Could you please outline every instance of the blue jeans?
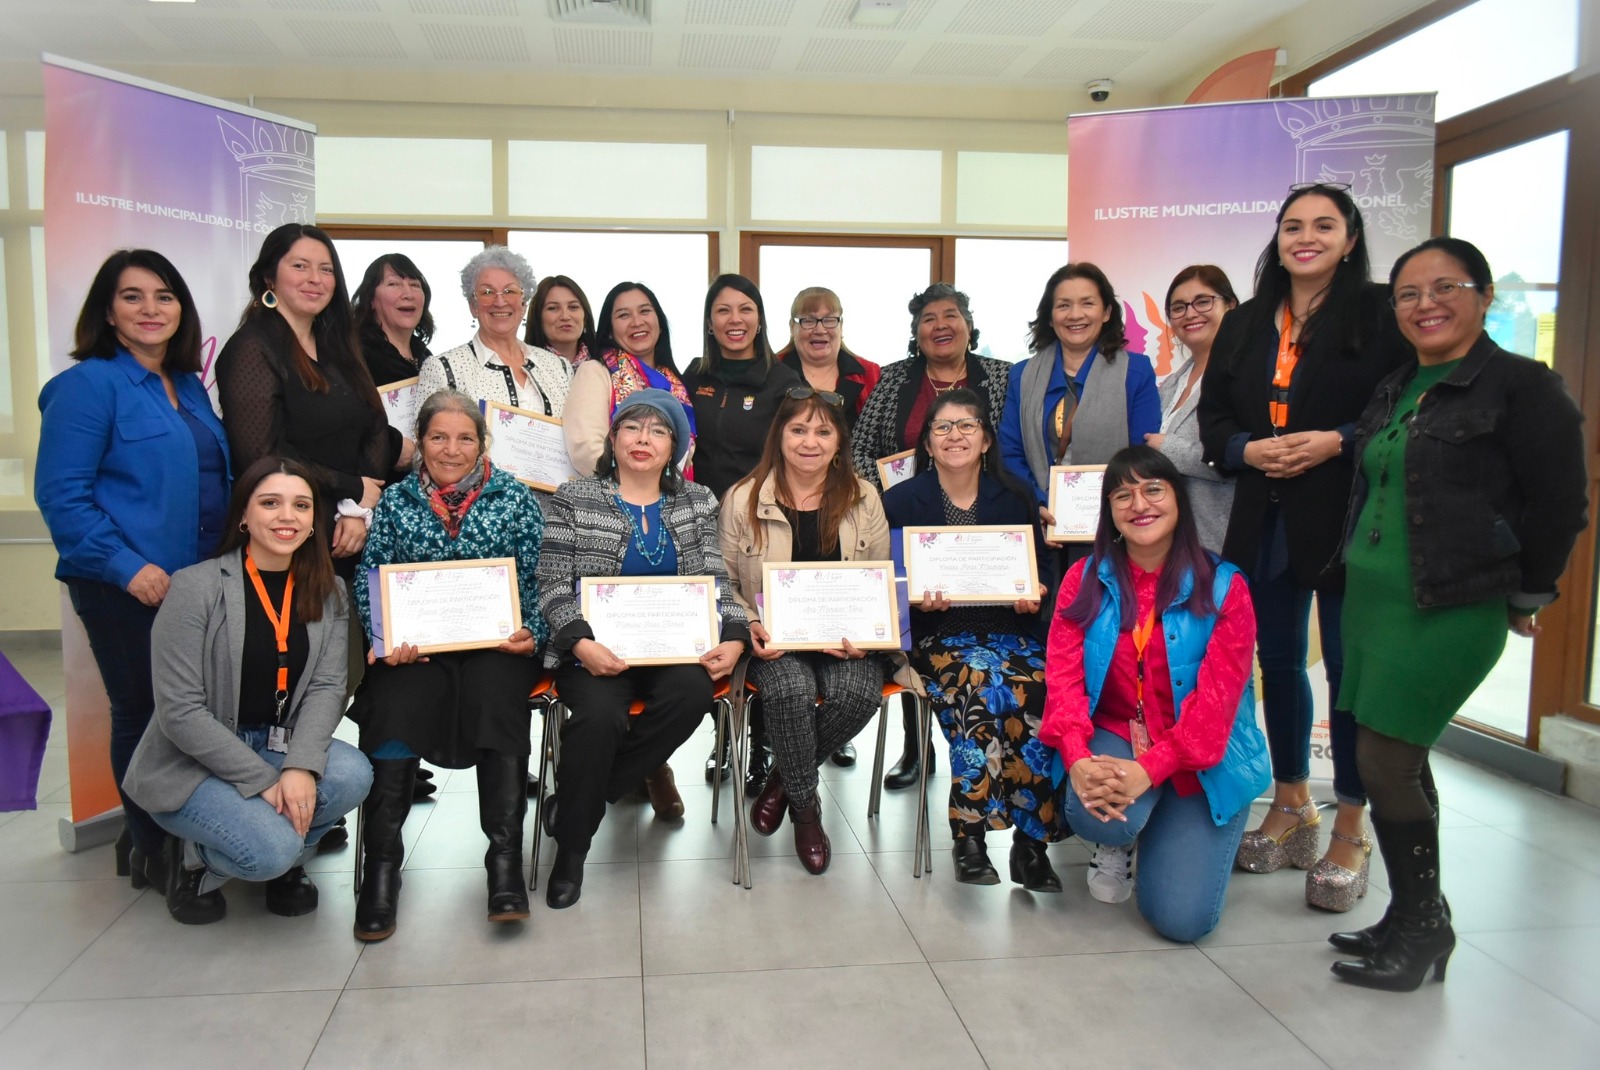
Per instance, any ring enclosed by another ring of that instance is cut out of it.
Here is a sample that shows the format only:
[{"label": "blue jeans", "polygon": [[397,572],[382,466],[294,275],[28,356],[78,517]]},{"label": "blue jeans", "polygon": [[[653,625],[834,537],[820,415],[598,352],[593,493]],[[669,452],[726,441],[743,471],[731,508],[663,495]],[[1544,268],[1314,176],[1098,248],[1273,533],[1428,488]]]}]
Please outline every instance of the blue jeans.
[{"label": "blue jeans", "polygon": [[[150,814],[168,833],[192,844],[196,855],[208,871],[201,891],[219,888],[230,878],[265,882],[308,860],[324,833],[365,799],[372,782],[371,762],[357,749],[337,739],[330,741],[325,770],[317,785],[317,799],[311,826],[302,840],[289,820],[259,796],[242,797],[235,785],[214,776],[207,777],[178,810]],[[286,755],[267,750],[267,727],[241,729],[237,735],[263,759],[281,771]]]},{"label": "blue jeans", "polygon": [[[1250,811],[1246,805],[1223,826],[1216,825],[1211,818],[1209,801],[1203,792],[1181,797],[1170,783],[1150,788],[1126,809],[1127,821],[1103,821],[1085,808],[1068,781],[1063,783],[1064,815],[1074,832],[1087,842],[1123,848],[1138,842],[1136,896],[1139,912],[1162,936],[1177,942],[1193,942],[1213,930],[1220,919],[1234,860]],[[1097,728],[1090,744],[1091,753],[1132,759],[1131,744],[1111,732]]]},{"label": "blue jeans", "polygon": [[[1262,673],[1263,711],[1274,779],[1282,783],[1299,783],[1310,779],[1310,741],[1314,707],[1307,667],[1310,612],[1314,591],[1299,585],[1289,569],[1277,577],[1251,584],[1251,593],[1257,621],[1258,653]],[[1316,593],[1316,603],[1330,702],[1329,722],[1336,798],[1342,803],[1364,805],[1367,797],[1355,763],[1356,722],[1352,712],[1335,708],[1342,674],[1342,594]]]}]

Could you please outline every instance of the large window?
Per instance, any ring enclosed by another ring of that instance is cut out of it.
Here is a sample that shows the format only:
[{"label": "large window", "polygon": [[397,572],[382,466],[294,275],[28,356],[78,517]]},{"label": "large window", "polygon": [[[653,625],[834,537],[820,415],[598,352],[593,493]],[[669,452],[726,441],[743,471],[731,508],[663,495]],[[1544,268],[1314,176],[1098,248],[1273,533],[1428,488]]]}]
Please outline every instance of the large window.
[{"label": "large window", "polygon": [[1038,300],[1049,275],[1069,260],[1067,240],[1037,240],[956,238],[955,243],[955,285],[970,296],[974,320],[981,333],[978,353],[1015,362],[1028,358],[1028,324],[1036,315]]},{"label": "large window", "polygon": [[402,253],[411,259],[428,282],[431,292],[429,308],[435,327],[430,349],[434,352],[443,352],[468,340],[474,333],[473,320],[459,283],[459,272],[468,260],[484,247],[483,240],[443,239],[399,239],[340,237],[335,234],[335,242],[350,291],[354,294],[368,265],[379,256],[388,253]]}]

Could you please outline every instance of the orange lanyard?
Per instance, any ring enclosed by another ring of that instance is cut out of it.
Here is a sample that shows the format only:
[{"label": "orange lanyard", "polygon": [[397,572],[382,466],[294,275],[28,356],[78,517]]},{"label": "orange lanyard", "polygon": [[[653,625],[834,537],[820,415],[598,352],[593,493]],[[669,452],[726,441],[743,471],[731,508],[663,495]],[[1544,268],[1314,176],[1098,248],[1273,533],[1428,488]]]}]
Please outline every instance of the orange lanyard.
[{"label": "orange lanyard", "polygon": [[1153,608],[1131,633],[1136,653],[1135,710],[1135,718],[1143,721],[1143,694],[1145,674],[1145,651],[1154,628],[1155,615]]},{"label": "orange lanyard", "polygon": [[1292,341],[1292,315],[1286,303],[1284,310],[1278,351],[1269,399],[1269,419],[1275,430],[1286,429],[1289,413],[1289,392],[1294,372],[1300,356],[1300,346]]},{"label": "orange lanyard", "polygon": [[275,612],[255,563],[246,552],[245,559],[246,568],[264,611],[274,628],[278,657],[276,688],[277,720],[281,722],[283,709],[288,696],[289,661],[288,646],[294,584],[293,572],[287,574],[282,608],[280,612]]}]

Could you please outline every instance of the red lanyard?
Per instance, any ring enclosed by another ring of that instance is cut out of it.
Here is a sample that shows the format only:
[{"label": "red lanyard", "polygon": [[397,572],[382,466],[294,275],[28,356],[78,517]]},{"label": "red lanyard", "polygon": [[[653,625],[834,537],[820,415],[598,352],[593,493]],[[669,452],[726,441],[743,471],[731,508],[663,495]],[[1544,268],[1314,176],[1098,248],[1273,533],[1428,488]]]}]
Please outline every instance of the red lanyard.
[{"label": "red lanyard", "polygon": [[274,628],[278,657],[278,664],[276,684],[277,720],[281,722],[283,709],[288,696],[289,661],[288,646],[294,584],[294,578],[291,570],[286,577],[282,609],[275,613],[255,562],[245,553],[245,565],[263,609]]},{"label": "red lanyard", "polygon": [[1292,315],[1286,303],[1284,310],[1278,351],[1269,399],[1269,420],[1274,428],[1280,430],[1286,428],[1289,415],[1289,391],[1294,371],[1300,356],[1300,346],[1292,341]]}]

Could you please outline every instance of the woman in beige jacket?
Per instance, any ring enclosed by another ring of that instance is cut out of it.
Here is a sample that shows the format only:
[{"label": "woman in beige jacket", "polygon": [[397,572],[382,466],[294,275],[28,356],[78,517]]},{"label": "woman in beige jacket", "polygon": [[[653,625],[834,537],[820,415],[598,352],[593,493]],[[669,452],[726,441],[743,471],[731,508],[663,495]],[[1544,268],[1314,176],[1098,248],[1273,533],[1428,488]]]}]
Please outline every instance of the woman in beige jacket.
[{"label": "woman in beige jacket", "polygon": [[776,765],[752,808],[752,825],[762,836],[775,833],[787,809],[793,820],[797,855],[810,873],[821,874],[830,862],[830,846],[820,823],[817,767],[840,746],[855,736],[879,708],[887,661],[882,656],[862,652],[841,636],[839,649],[815,652],[772,650],[759,606],[763,563],[889,559],[890,537],[878,492],[852,472],[841,396],[798,385],[790,389],[779,406],[757,468],[729,491],[721,509],[721,541],[735,596],[749,614],[753,657],[748,675],[760,698]]}]

